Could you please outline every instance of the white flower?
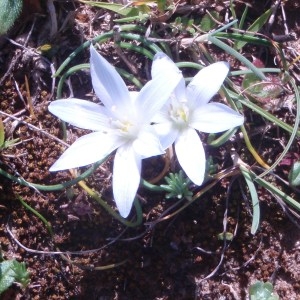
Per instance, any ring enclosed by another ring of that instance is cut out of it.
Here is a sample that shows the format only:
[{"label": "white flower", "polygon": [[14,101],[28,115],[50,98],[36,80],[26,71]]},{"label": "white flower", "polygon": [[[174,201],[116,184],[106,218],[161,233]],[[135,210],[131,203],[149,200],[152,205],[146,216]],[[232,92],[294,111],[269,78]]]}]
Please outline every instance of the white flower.
[{"label": "white flower", "polygon": [[95,131],[79,138],[61,156],[49,170],[56,171],[84,166],[99,161],[117,149],[114,160],[113,173],[113,195],[120,213],[123,217],[127,217],[130,212],[140,181],[141,159],[164,153],[154,128],[149,124],[152,118],[168,99],[181,78],[179,70],[173,73],[167,78],[158,75],[144,86],[140,92],[129,92],[124,82],[113,66],[112,66],[91,46],[90,50],[91,54],[90,60],[92,83],[96,94],[105,106],[78,99],[65,99],[54,101],[49,105],[49,111],[66,122],[78,127]]},{"label": "white flower", "polygon": [[[206,162],[205,161],[205,152],[201,141],[196,130],[207,133],[215,133],[227,130],[243,124],[244,119],[242,115],[225,105],[220,103],[208,103],[213,96],[218,92],[229,71],[229,67],[227,63],[223,62],[218,62],[200,70],[186,87],[185,82],[183,77],[168,101],[157,115],[152,120],[155,124],[156,131],[159,134],[161,143],[164,149],[168,148],[175,141],[175,150],[179,163],[189,178],[197,185],[201,185],[204,179]],[[178,72],[178,68],[166,54],[162,53],[157,53],[152,66],[152,79],[165,74],[166,78]]]}]

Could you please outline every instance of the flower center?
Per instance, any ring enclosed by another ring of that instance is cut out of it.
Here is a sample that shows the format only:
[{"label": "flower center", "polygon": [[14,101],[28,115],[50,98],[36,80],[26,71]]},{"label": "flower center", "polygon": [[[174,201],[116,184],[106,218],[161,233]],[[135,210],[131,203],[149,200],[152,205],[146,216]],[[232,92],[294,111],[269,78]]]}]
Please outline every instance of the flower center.
[{"label": "flower center", "polygon": [[170,106],[169,113],[170,117],[175,123],[181,127],[187,125],[189,120],[189,116],[190,112],[188,107],[185,103],[181,102],[179,102],[175,104],[173,102]]},{"label": "flower center", "polygon": [[137,126],[129,121],[111,120],[111,125],[113,129],[117,130],[120,135],[130,139],[135,138],[137,135]]}]

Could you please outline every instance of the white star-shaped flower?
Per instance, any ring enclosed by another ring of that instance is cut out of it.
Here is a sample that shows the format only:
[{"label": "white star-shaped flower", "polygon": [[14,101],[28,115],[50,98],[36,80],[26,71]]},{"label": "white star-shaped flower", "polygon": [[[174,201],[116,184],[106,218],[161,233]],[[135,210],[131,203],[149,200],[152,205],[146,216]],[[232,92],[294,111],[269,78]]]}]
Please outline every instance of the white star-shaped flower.
[{"label": "white star-shaped flower", "polygon": [[[220,103],[208,103],[211,99],[219,90],[229,71],[229,65],[225,62],[217,62],[200,70],[186,88],[183,76],[174,91],[174,92],[161,110],[152,120],[155,124],[154,126],[160,138],[161,144],[165,150],[175,142],[175,150],[179,163],[189,178],[197,185],[201,185],[204,179],[206,162],[205,157],[205,152],[201,141],[196,131],[208,133],[217,133],[242,125],[244,121],[244,117],[237,112],[225,105]],[[160,77],[164,73],[166,78],[178,73],[178,69],[174,62],[164,53],[157,53],[152,66],[152,78]]]},{"label": "white star-shaped flower", "polygon": [[90,60],[92,83],[96,94],[104,105],[100,105],[84,100],[72,98],[53,101],[49,106],[49,111],[64,121],[80,128],[93,130],[94,132],[81,137],[74,142],[51,167],[49,171],[56,171],[89,165],[102,159],[117,149],[114,160],[113,171],[113,195],[121,216],[125,217],[129,215],[140,181],[141,159],[161,154],[164,152],[153,126],[150,125],[151,120],[168,99],[181,78],[180,70],[173,72],[171,76],[167,78],[163,74],[150,81],[138,92],[129,92],[124,82],[116,70],[91,46],[90,50],[91,56]]}]

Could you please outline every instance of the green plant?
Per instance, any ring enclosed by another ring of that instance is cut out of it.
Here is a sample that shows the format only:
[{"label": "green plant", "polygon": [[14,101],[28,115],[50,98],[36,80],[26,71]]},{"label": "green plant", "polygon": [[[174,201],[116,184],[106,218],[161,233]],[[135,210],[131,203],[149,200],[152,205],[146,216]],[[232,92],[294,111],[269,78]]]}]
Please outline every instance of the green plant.
[{"label": "green plant", "polygon": [[1,0],[0,3],[0,35],[5,34],[12,26],[19,15],[22,9],[23,4],[23,0]]},{"label": "green plant", "polygon": [[129,22],[136,21],[144,22],[152,18],[157,20],[162,19],[168,19],[172,14],[175,8],[173,1],[159,0],[142,0],[132,1],[129,5],[125,5],[117,3],[111,3],[95,1],[85,0],[80,0],[80,2],[96,7],[102,8],[113,12],[118,14],[124,18],[119,19],[115,19],[114,22],[119,23],[125,23]]},{"label": "green plant", "polygon": [[0,263],[0,294],[4,292],[6,290],[15,282],[21,284],[22,287],[27,287],[30,281],[30,275],[26,268],[25,263],[23,262],[19,262],[14,259],[10,260],[5,260]]},{"label": "green plant", "polygon": [[[249,109],[262,118],[287,132],[291,136],[285,149],[271,167],[264,162],[252,145],[245,126],[240,127],[242,132],[245,145],[254,158],[264,169],[252,167],[241,160],[232,167],[226,170],[220,171],[207,168],[209,176],[207,186],[203,187],[194,195],[189,194],[188,184],[185,186],[180,184],[181,176],[173,174],[175,182],[166,190],[162,187],[142,181],[142,185],[149,190],[157,192],[168,192],[167,197],[184,198],[191,200],[184,203],[182,207],[175,211],[172,215],[176,214],[192,203],[224,177],[229,177],[233,175],[243,175],[252,201],[253,215],[251,233],[255,234],[259,227],[260,211],[257,186],[261,186],[274,195],[282,199],[287,205],[296,211],[300,211],[300,203],[282,191],[280,187],[273,181],[269,182],[271,176],[277,176],[273,171],[287,152],[294,140],[300,136],[299,126],[300,106],[300,99],[298,87],[290,76],[288,70],[284,72],[280,86],[288,84],[294,92],[295,97],[294,104],[296,111],[295,123],[290,125],[280,119],[274,114],[261,107],[254,97],[259,99],[263,96],[274,97],[274,91],[264,90],[271,85],[269,74],[277,78],[282,70],[278,68],[262,68],[249,61],[237,51],[222,40],[236,40],[271,47],[275,46],[261,36],[257,36],[253,32],[244,34],[223,32],[228,28],[235,25],[236,20],[212,32],[195,37],[182,39],[182,44],[188,47],[201,42],[204,53],[208,61],[213,62],[213,59],[205,49],[205,43],[211,42],[245,65],[248,69],[230,72],[229,77],[244,76],[244,87],[239,87],[227,78],[227,88],[222,88],[222,92],[231,107],[240,111]],[[160,42],[156,44],[145,38],[146,27],[131,24],[119,26],[119,32],[120,40],[114,40],[116,47],[126,51],[130,50],[143,55],[151,60],[157,52],[171,53],[167,44]],[[60,78],[57,88],[57,97],[62,98],[62,88],[67,78],[77,71],[89,68],[88,64],[75,65],[67,70],[67,66],[75,56],[94,43],[102,43],[114,38],[114,31],[112,30],[96,37],[91,41],[85,42],[68,57],[58,69],[54,76]],[[0,168],[0,174],[20,184],[36,188],[42,191],[59,190],[66,188],[89,176],[95,169],[99,162],[83,174],[74,176],[74,179],[62,184],[47,186],[27,182],[23,179],[15,177]],[[135,201],[137,221],[133,223],[122,218],[95,192],[84,185],[85,190],[110,213],[123,224],[134,227],[140,225],[142,221],[142,213],[139,201]],[[207,143],[213,147],[218,147],[229,141],[238,129],[232,129],[220,135],[210,135]],[[118,72],[126,79],[134,83],[139,88],[143,87],[137,78],[124,70],[117,68]],[[181,62],[176,64],[180,68],[193,68],[198,70],[204,68],[200,64],[189,62]],[[290,175],[290,185],[296,185],[299,180],[299,171],[296,164]],[[0,136],[0,142],[4,140],[4,135]],[[268,174],[268,179],[262,178]],[[275,84],[276,89],[279,84]],[[257,173],[262,170],[262,174]]]},{"label": "green plant", "polygon": [[257,281],[257,282],[251,285],[249,289],[250,300],[279,300],[279,296],[273,290],[273,285],[269,282],[265,282],[265,283],[261,281]]},{"label": "green plant", "polygon": [[171,173],[167,176],[165,178],[166,183],[167,181],[167,185],[161,185],[161,188],[167,192],[166,197],[168,199],[172,198],[176,198],[180,199],[185,198],[190,201],[193,195],[193,194],[189,189],[189,187],[191,182],[189,178],[185,177],[182,170],[181,170],[177,173]]},{"label": "green plant", "polygon": [[5,140],[5,132],[4,125],[1,118],[0,119],[0,151],[4,149],[12,146],[16,144],[19,140],[20,139],[17,139]]},{"label": "green plant", "polygon": [[294,163],[289,173],[288,179],[291,186],[300,186],[300,161],[298,161]]}]

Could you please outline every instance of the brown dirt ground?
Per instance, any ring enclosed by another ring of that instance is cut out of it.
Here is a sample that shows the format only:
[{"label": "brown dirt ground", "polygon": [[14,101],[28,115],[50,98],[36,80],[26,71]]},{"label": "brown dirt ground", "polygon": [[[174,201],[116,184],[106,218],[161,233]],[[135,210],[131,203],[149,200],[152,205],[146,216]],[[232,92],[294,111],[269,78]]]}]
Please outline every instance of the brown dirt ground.
[{"label": "brown dirt ground", "polygon": [[[297,217],[288,218],[279,202],[263,189],[258,187],[261,210],[261,224],[256,236],[251,235],[251,202],[242,177],[237,175],[223,179],[196,201],[174,217],[161,220],[161,215],[174,204],[173,200],[167,200],[160,194],[153,193],[141,188],[138,195],[143,209],[143,224],[136,228],[127,228],[113,218],[78,186],[55,192],[38,191],[32,188],[23,186],[0,175],[0,244],[5,258],[24,261],[31,275],[31,282],[25,290],[14,284],[0,299],[211,299],[247,299],[249,285],[258,280],[271,281],[281,299],[300,300],[300,232]],[[51,20],[46,8],[37,1],[27,1],[23,13],[7,37],[22,45],[29,36],[26,50],[0,37],[0,111],[18,118],[20,122],[3,115],[7,138],[19,138],[21,143],[0,153],[0,168],[15,176],[20,176],[30,182],[47,185],[60,183],[72,179],[70,172],[49,173],[49,168],[65,148],[61,143],[45,133],[62,138],[60,122],[47,111],[47,106],[56,96],[56,90],[52,88],[50,61],[56,70],[67,56],[85,41],[113,28],[112,15],[100,9],[96,9],[75,2],[55,1],[56,15],[60,31],[49,40]],[[283,130],[272,128],[263,134],[252,134],[252,142],[267,162],[272,163],[282,151],[289,137]],[[241,139],[216,149],[206,146],[220,170],[232,165],[228,151],[233,144],[243,159],[250,164],[255,163]],[[89,186],[100,192],[109,205],[114,206],[111,196],[111,158],[87,180]],[[76,97],[95,101],[88,72],[81,71],[72,76],[70,84]],[[300,7],[293,1],[287,1],[285,8],[289,29],[299,35],[299,14],[294,13]],[[253,55],[260,58],[269,66],[273,65],[274,54],[272,50],[254,46],[245,47],[245,57]],[[276,174],[286,179],[291,160],[299,159],[300,145],[299,140],[294,143],[286,160],[276,170]],[[124,52],[139,68],[138,79],[145,81],[149,72],[148,62],[138,55]],[[102,47],[102,51],[113,64],[127,69],[126,65],[113,49],[113,43],[108,42]],[[270,6],[271,1],[255,1],[249,9],[249,23]],[[164,164],[159,157],[145,161],[144,176],[152,178],[161,172],[152,166]],[[198,1],[181,5],[191,4],[217,9],[223,18],[227,12],[222,1]],[[282,44],[290,62],[300,52],[299,39]],[[45,217],[52,227],[54,235],[50,235],[42,221],[22,205],[18,196]],[[293,124],[293,110],[283,106],[273,113],[289,124]],[[265,126],[265,122],[250,111],[245,111],[250,128]],[[208,49],[214,58],[230,60],[232,67],[238,68],[239,64],[209,44]],[[52,43],[54,52],[46,58],[36,52],[29,51],[47,43]],[[69,144],[86,132],[69,126],[67,130]],[[233,241],[226,243],[217,237],[223,230],[225,222],[228,231],[234,234]],[[278,12],[273,32],[280,35],[283,31],[282,16]],[[88,62],[88,52],[83,52],[72,61],[73,65]],[[269,177],[286,192],[299,199],[297,191],[290,190],[272,177]],[[195,51],[180,49],[180,56],[186,60],[193,58]],[[27,75],[34,112],[29,111],[27,103],[30,98],[24,82]],[[203,10],[194,6],[189,17],[202,16]],[[70,252],[100,249],[96,252],[77,255]],[[299,86],[299,64],[292,70]],[[237,1],[237,13],[241,14],[244,6],[243,1]],[[62,93],[69,96],[70,90],[65,86]],[[64,255],[50,253],[55,251],[65,251]],[[192,187],[195,193],[200,191],[200,187]],[[172,51],[176,55],[176,46],[172,45]],[[38,129],[30,128],[27,124],[35,125]],[[28,248],[23,249],[16,241]],[[165,30],[165,37],[171,34]]]}]

